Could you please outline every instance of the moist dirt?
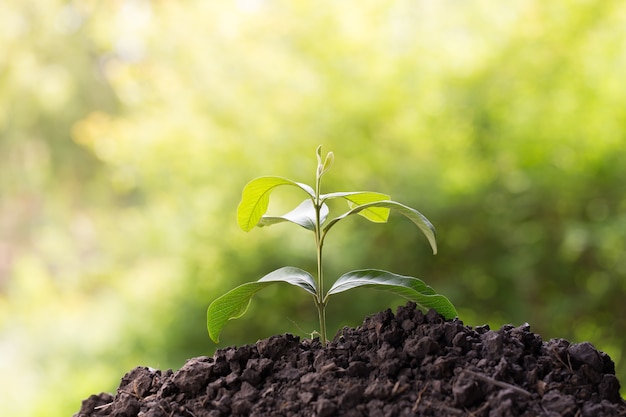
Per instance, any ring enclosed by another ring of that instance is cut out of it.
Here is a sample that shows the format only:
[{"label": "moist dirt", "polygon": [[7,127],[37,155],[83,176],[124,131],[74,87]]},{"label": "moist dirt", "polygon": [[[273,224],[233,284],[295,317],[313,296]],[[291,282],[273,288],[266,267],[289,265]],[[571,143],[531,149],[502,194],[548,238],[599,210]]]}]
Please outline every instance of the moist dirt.
[{"label": "moist dirt", "polygon": [[399,416],[460,416],[485,417],[514,416],[585,417],[626,416],[626,402],[621,398],[613,360],[587,342],[573,344],[561,338],[545,342],[526,325],[516,327],[508,325],[495,331],[486,326],[468,327],[459,320],[446,321],[433,310],[425,315],[411,302],[394,313],[388,310],[366,318],[360,327],[342,329],[325,348],[316,340],[302,339],[288,334],[260,340],[256,344],[217,350],[213,356],[189,359],[177,372],[137,367],[123,377],[115,395],[104,393],[88,397],[74,417],[158,417],[301,416],[313,417],[350,416],[394,417]]}]

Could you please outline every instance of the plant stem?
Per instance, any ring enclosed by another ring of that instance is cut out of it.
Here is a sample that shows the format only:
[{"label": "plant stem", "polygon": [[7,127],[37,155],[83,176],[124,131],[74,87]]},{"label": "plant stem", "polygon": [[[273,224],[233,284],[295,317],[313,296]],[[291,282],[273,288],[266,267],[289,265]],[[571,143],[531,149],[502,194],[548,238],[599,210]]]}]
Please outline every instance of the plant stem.
[{"label": "plant stem", "polygon": [[[325,311],[325,306],[323,286],[323,276],[322,253],[322,242],[320,236],[319,229],[319,225],[316,231],[317,261],[317,266],[318,290],[316,302],[316,306],[318,310],[319,319],[320,323],[320,339],[323,347],[326,345],[326,334]],[[319,220],[319,213],[318,218]]]},{"label": "plant stem", "polygon": [[320,324],[320,339],[322,346],[326,346],[327,337],[326,336],[325,301],[323,283],[323,272],[322,253],[323,245],[321,221],[321,217],[320,212],[322,207],[322,203],[320,200],[321,176],[322,172],[321,165],[319,165],[317,171],[316,177],[315,198],[314,206],[315,206],[316,221],[315,234],[317,261],[317,283],[318,291],[315,301],[318,313]]},{"label": "plant stem", "polygon": [[326,333],[325,304],[322,302],[317,304],[319,318],[320,324],[320,340],[323,347],[325,347],[327,342],[326,337]]}]

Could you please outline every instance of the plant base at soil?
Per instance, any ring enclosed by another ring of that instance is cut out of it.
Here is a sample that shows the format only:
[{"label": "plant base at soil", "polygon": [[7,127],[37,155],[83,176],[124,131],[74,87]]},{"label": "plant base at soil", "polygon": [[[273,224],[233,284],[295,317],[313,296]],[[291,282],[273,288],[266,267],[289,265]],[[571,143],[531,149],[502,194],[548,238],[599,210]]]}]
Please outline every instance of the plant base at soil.
[{"label": "plant base at soil", "polygon": [[518,327],[504,326],[495,332],[486,326],[468,327],[458,320],[446,321],[432,310],[424,316],[411,302],[394,314],[389,310],[368,317],[359,328],[343,328],[326,348],[322,348],[318,340],[302,340],[290,335],[274,336],[251,345],[221,349],[211,357],[192,358],[177,372],[137,367],[124,376],[115,395],[104,393],[86,398],[75,417],[130,416],[157,417],[185,416],[200,417],[252,416],[369,416],[376,417],[419,416],[472,416],[481,417],[516,416],[581,417],[626,416],[626,403],[619,394],[620,387],[611,358],[587,342],[572,344],[562,338],[545,342],[526,325]]}]

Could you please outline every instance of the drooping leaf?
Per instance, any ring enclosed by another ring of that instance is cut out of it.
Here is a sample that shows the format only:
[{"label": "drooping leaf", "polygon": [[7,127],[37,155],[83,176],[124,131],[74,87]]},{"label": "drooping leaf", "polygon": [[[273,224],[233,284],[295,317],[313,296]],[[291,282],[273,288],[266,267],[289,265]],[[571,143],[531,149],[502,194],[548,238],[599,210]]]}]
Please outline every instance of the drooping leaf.
[{"label": "drooping leaf", "polygon": [[[268,226],[286,221],[289,222],[295,223],[308,230],[314,231],[316,224],[316,217],[315,208],[311,199],[306,199],[293,210],[281,216],[263,216],[258,224],[259,227]],[[329,209],[326,204],[322,204],[320,211],[320,224],[323,224],[329,213]]]},{"label": "drooping leaf", "polygon": [[307,272],[295,267],[283,267],[268,274],[257,281],[243,284],[229,291],[212,302],[209,306],[207,312],[207,327],[210,338],[217,344],[221,331],[228,320],[238,318],[245,314],[252,298],[257,292],[270,285],[281,282],[290,284],[301,288],[315,296],[317,293],[317,288],[313,277]]},{"label": "drooping leaf", "polygon": [[348,272],[340,277],[333,285],[327,293],[326,297],[358,287],[368,287],[387,291],[398,295],[415,302],[423,308],[428,309],[432,308],[447,319],[451,319],[457,316],[456,309],[446,297],[435,292],[432,287],[428,286],[420,279],[408,276],[404,276],[381,270],[370,269],[368,270],[360,270]]},{"label": "drooping leaf", "polygon": [[286,185],[295,186],[303,190],[313,198],[315,197],[315,192],[310,186],[281,177],[263,177],[257,178],[249,182],[244,188],[242,194],[242,199],[238,207],[237,214],[238,225],[245,231],[249,231],[253,229],[267,210],[269,203],[270,194],[276,187]]},{"label": "drooping leaf", "polygon": [[417,225],[427,238],[435,255],[437,253],[436,234],[435,228],[426,217],[416,210],[400,203],[390,200],[385,200],[383,201],[377,201],[360,205],[355,207],[349,211],[336,218],[332,219],[324,228],[325,233],[339,221],[353,214],[357,214],[362,211],[377,207],[383,207],[399,213],[410,219],[413,223]]},{"label": "drooping leaf", "polygon": [[[327,199],[338,198],[342,198],[346,200],[350,209],[354,209],[358,206],[379,201],[386,201],[390,199],[390,196],[385,194],[367,191],[360,191],[356,192],[337,192],[323,195],[319,198],[323,201]],[[388,208],[382,207],[371,207],[358,212],[358,214],[375,223],[385,223],[388,219],[390,211]]]}]

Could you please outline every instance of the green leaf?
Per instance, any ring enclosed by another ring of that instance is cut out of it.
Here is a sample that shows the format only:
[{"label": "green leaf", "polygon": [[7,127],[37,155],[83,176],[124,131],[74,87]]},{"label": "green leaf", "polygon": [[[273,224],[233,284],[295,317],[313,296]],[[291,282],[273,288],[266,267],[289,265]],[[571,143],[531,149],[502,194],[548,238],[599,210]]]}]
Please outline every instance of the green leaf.
[{"label": "green leaf", "polygon": [[295,186],[303,190],[313,198],[315,197],[315,192],[310,186],[290,180],[286,178],[273,177],[263,177],[257,178],[249,182],[244,188],[242,194],[242,199],[238,207],[237,214],[238,225],[245,231],[249,231],[253,229],[267,210],[269,203],[270,194],[276,187],[286,185]]},{"label": "green leaf", "polygon": [[381,207],[393,210],[409,218],[413,223],[417,225],[427,238],[435,255],[437,253],[436,236],[436,232],[434,227],[426,217],[416,210],[412,208],[397,202],[389,200],[385,200],[383,201],[378,201],[357,206],[340,216],[332,220],[325,226],[324,231],[325,233],[339,221],[353,214],[357,214],[364,210],[368,210],[375,207]]},{"label": "green leaf", "polygon": [[[339,192],[327,194],[320,196],[321,201],[334,198],[344,198],[348,203],[351,210],[358,206],[369,203],[389,200],[390,196],[385,194],[367,191],[359,191],[357,192]],[[388,208],[382,207],[372,207],[359,212],[357,213],[360,215],[375,223],[383,223],[387,222],[390,211]]]},{"label": "green leaf", "polygon": [[228,320],[238,318],[244,315],[247,310],[253,295],[264,288],[270,285],[281,282],[290,284],[301,288],[315,296],[317,292],[316,284],[312,276],[307,272],[295,267],[283,267],[268,274],[257,281],[243,284],[235,288],[213,301],[209,306],[207,312],[207,327],[210,338],[217,344],[219,341],[219,336],[224,326]]},{"label": "green leaf", "polygon": [[[259,227],[268,226],[287,221],[297,224],[308,230],[314,231],[316,226],[316,213],[312,200],[308,199],[304,201],[293,210],[281,216],[263,216],[258,224]],[[323,224],[329,213],[329,207],[323,203],[320,212],[320,224]]]},{"label": "green leaf", "polygon": [[408,276],[404,276],[381,270],[370,269],[368,270],[360,270],[348,272],[340,277],[333,285],[328,292],[324,301],[331,295],[335,294],[359,287],[369,287],[394,293],[415,302],[423,308],[428,309],[432,308],[447,319],[451,319],[457,316],[456,309],[446,297],[435,292],[432,287],[426,285],[422,280]]}]

